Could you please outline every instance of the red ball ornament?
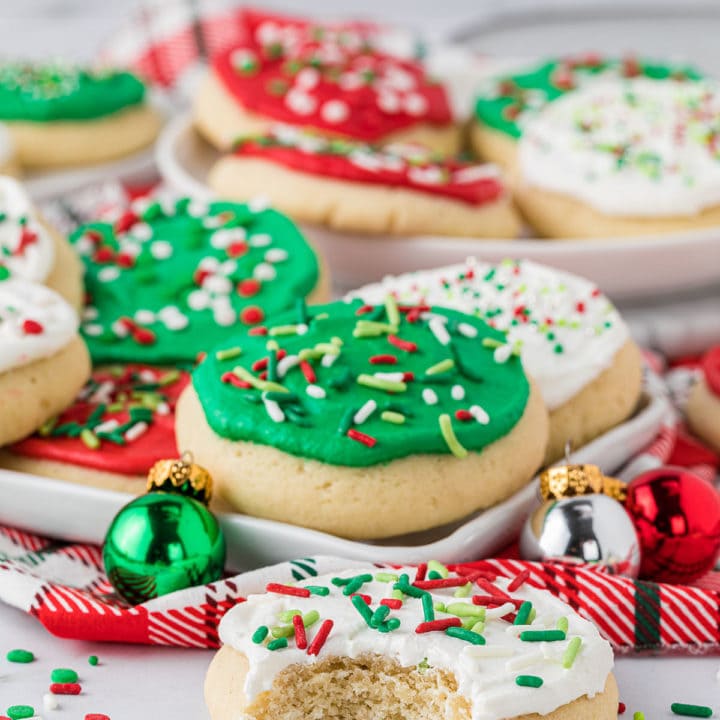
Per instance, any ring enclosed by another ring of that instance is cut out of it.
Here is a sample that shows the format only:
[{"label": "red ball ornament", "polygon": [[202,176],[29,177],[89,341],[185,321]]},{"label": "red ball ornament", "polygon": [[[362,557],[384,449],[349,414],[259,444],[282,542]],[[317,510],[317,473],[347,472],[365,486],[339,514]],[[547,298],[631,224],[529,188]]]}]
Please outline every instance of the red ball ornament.
[{"label": "red ball ornament", "polygon": [[644,472],[628,484],[626,507],[634,521],[641,547],[640,577],[658,582],[679,583],[691,582],[712,569],[720,552],[720,494],[709,482],[683,468],[668,466]]}]

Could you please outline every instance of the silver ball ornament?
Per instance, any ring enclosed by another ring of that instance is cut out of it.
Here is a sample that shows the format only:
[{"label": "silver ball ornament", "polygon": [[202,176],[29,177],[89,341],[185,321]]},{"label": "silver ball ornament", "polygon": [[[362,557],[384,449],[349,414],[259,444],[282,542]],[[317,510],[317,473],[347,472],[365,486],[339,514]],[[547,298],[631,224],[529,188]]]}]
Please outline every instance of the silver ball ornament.
[{"label": "silver ball ornament", "polygon": [[579,562],[604,565],[610,572],[635,578],[638,574],[640,565],[640,544],[632,519],[618,501],[604,494],[590,494],[579,496],[547,500],[527,518],[520,540],[520,552],[523,559],[539,561],[557,560],[567,562]]}]

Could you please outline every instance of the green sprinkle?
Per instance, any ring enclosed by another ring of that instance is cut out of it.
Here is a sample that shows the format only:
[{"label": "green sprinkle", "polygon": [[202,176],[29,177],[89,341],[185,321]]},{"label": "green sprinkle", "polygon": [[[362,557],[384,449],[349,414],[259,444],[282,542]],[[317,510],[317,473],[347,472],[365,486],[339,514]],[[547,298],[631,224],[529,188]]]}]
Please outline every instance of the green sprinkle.
[{"label": "green sprinkle", "polygon": [[242,366],[236,366],[232,372],[239,378],[247,382],[257,389],[264,391],[275,391],[288,394],[289,390],[280,384],[268,381],[263,381],[256,377]]},{"label": "green sprinkle", "polygon": [[76,671],[66,668],[57,668],[51,671],[51,681],[54,683],[66,684],[67,683],[76,683],[78,680],[78,675]]},{"label": "green sprinkle", "polygon": [[434,375],[446,372],[453,369],[455,365],[454,359],[447,358],[426,369],[425,374],[428,375]]},{"label": "green sprinkle", "polygon": [[381,414],[381,420],[394,424],[404,424],[406,417],[400,413],[395,412],[391,411],[383,411]]},{"label": "green sprinkle", "polygon": [[158,382],[160,386],[166,386],[171,384],[179,380],[181,376],[179,370],[170,370],[165,373],[159,377]]},{"label": "green sprinkle", "polygon": [[439,416],[439,425],[442,436],[452,454],[456,457],[461,458],[465,458],[468,454],[467,450],[461,445],[456,436],[452,427],[451,419],[449,415],[444,413]]},{"label": "green sprinkle", "polygon": [[478,634],[482,634],[483,633],[485,628],[485,624],[484,620],[481,620],[477,622],[472,626],[471,631]]},{"label": "green sprinkle", "polygon": [[35,657],[33,652],[22,649],[14,649],[7,652],[6,657],[7,661],[14,663],[26,664],[34,661]]},{"label": "green sprinkle", "polygon": [[399,582],[394,585],[394,590],[399,590],[403,593],[412,597],[419,599],[428,593],[421,589],[415,587],[406,582],[407,583],[403,583],[402,578]]},{"label": "green sprinkle", "polygon": [[454,593],[454,597],[458,598],[462,598],[467,597],[471,594],[472,590],[472,583],[468,582],[467,584],[456,589]]},{"label": "green sprinkle", "polygon": [[298,615],[302,615],[301,611],[297,609],[292,609],[279,613],[279,617],[282,622],[287,623],[291,623],[294,616]]},{"label": "green sprinkle", "polygon": [[442,579],[442,575],[438,572],[434,570],[433,570],[428,573],[427,578],[427,579],[432,580],[437,580]]},{"label": "green sprinkle", "polygon": [[525,687],[540,688],[543,684],[543,679],[537,676],[531,675],[518,675],[515,681],[517,686]]},{"label": "green sprinkle", "polygon": [[679,703],[671,703],[671,710],[674,714],[679,715],[693,717],[709,718],[713,715],[713,711],[710,707],[691,704]]},{"label": "green sprinkle", "polygon": [[375,574],[375,580],[378,582],[388,583],[391,582],[398,582],[398,577],[396,574],[381,572]]},{"label": "green sprinkle", "polygon": [[291,625],[283,625],[279,626],[275,626],[270,629],[270,632],[273,638],[281,638],[290,637],[294,632],[294,627]]},{"label": "green sprinkle", "polygon": [[390,612],[390,608],[384,605],[379,605],[375,611],[372,614],[370,621],[370,627],[378,629],[385,621]]},{"label": "green sprinkle", "polygon": [[48,437],[57,424],[59,418],[55,417],[51,418],[41,425],[38,430],[38,434],[42,437]]},{"label": "green sprinkle", "polygon": [[524,601],[521,605],[517,613],[515,618],[514,625],[523,625],[528,624],[529,615],[532,609],[532,603],[528,601]]},{"label": "green sprinkle", "polygon": [[98,665],[99,664],[99,660],[97,656],[95,655],[90,655],[88,658],[88,664],[94,667]]},{"label": "green sprinkle", "polygon": [[445,612],[460,617],[468,617],[484,619],[486,608],[482,606],[478,606],[468,603],[451,603],[446,606]]},{"label": "green sprinkle", "polygon": [[22,720],[33,717],[35,715],[35,711],[32,706],[24,705],[14,705],[7,708],[7,716],[12,720]]},{"label": "green sprinkle", "polygon": [[281,637],[275,639],[268,643],[267,648],[268,650],[273,651],[286,648],[288,647],[288,641],[286,637]]},{"label": "green sprinkle", "polygon": [[563,656],[562,664],[565,669],[570,669],[573,664],[582,644],[582,639],[579,637],[573,637],[570,641],[566,650]]},{"label": "green sprinkle", "polygon": [[434,608],[432,595],[429,593],[425,593],[422,597],[422,603],[424,618],[425,622],[431,622],[435,620]]},{"label": "green sprinkle", "polygon": [[217,361],[224,361],[233,359],[239,356],[243,352],[239,346],[234,347],[221,350],[216,352],[215,356]]},{"label": "green sprinkle", "polygon": [[373,614],[369,607],[362,598],[358,595],[354,595],[351,599],[352,604],[363,618],[368,626],[372,628],[371,621]]},{"label": "green sprinkle", "polygon": [[343,589],[343,595],[348,596],[353,595],[359,591],[365,583],[372,582],[373,578],[371,574],[364,574],[349,579],[349,581]]},{"label": "green sprinkle", "polygon": [[325,596],[329,595],[330,591],[328,587],[322,586],[318,586],[310,585],[305,587],[312,595],[321,596]]},{"label": "green sprinkle", "polygon": [[284,336],[295,335],[299,334],[299,325],[293,324],[287,324],[273,327],[268,330],[268,334],[272,337],[279,336]]},{"label": "green sprinkle", "polygon": [[445,634],[451,637],[463,640],[475,645],[484,645],[486,641],[482,635],[460,627],[449,627],[445,630]]},{"label": "green sprinkle", "polygon": [[408,389],[406,383],[401,381],[393,381],[366,374],[360,374],[356,380],[357,383],[364,386],[389,392],[404,392]]},{"label": "green sprinkle", "polygon": [[524,631],[520,633],[520,640],[527,642],[554,641],[561,641],[566,639],[566,634],[560,630],[546,630],[542,631]]},{"label": "green sprinkle", "polygon": [[95,450],[100,449],[101,443],[97,436],[90,429],[86,428],[81,431],[80,436],[81,441],[91,450]]},{"label": "green sprinkle", "polygon": [[447,567],[438,561],[434,560],[429,560],[427,564],[427,568],[429,572],[437,572],[443,579],[449,577],[449,571]]},{"label": "green sprinkle", "polygon": [[483,338],[482,343],[483,347],[496,349],[505,345],[505,343],[501,341],[491,338]]},{"label": "green sprinkle", "polygon": [[434,603],[434,610],[438,612],[446,612],[446,605],[443,603],[438,601]]},{"label": "green sprinkle", "polygon": [[563,616],[558,619],[557,624],[557,629],[567,634],[568,630],[568,621],[567,617]]},{"label": "green sprinkle", "polygon": [[340,355],[340,350],[339,346],[334,343],[318,343],[314,346],[314,350],[315,350],[324,354],[333,355]]},{"label": "green sprinkle", "polygon": [[405,596],[405,592],[404,594],[399,588],[394,588],[391,592],[391,598],[393,599],[404,600]]},{"label": "green sprinkle", "polygon": [[643,712],[641,711],[636,711],[633,715],[633,720],[645,720],[645,716]]},{"label": "green sprinkle", "polygon": [[392,326],[399,326],[401,321],[400,313],[397,304],[396,300],[392,295],[388,295],[385,301],[385,306],[388,323]]},{"label": "green sprinkle", "polygon": [[331,583],[336,586],[339,587],[347,585],[352,579],[352,578],[335,577],[331,579]]},{"label": "green sprinkle", "polygon": [[398,332],[398,325],[394,325],[386,323],[382,323],[373,321],[365,321],[361,320],[356,323],[356,327],[353,331],[353,336],[357,338],[364,337],[376,337],[385,334],[394,333]]},{"label": "green sprinkle", "polygon": [[298,354],[299,360],[305,360],[318,359],[322,357],[324,353],[316,349],[308,348],[303,348]]},{"label": "green sprinkle", "polygon": [[255,631],[252,636],[252,642],[256,644],[260,644],[264,641],[267,636],[269,632],[269,628],[267,626],[261,625]]},{"label": "green sprinkle", "polygon": [[302,615],[303,623],[304,627],[311,627],[320,619],[320,615],[319,611],[315,610],[311,610],[306,613]]},{"label": "green sprinkle", "polygon": [[378,630],[385,633],[394,631],[400,627],[400,620],[396,618],[390,618],[384,623],[378,627]]}]

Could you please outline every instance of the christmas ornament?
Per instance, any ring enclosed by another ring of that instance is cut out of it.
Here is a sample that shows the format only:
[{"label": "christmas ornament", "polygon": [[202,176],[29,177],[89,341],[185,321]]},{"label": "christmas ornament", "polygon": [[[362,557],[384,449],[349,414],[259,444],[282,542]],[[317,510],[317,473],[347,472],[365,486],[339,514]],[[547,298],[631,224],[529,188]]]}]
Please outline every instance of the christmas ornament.
[{"label": "christmas ornament", "polygon": [[148,473],[147,494],[133,500],[120,510],[110,525],[103,549],[104,566],[109,580],[118,593],[131,603],[135,604],[191,586],[213,582],[222,577],[226,551],[225,541],[217,520],[207,508],[212,492],[212,479],[205,469],[192,463],[191,458],[185,454],[180,460],[159,460]]},{"label": "christmas ornament", "polygon": [[543,503],[526,521],[520,540],[521,557],[530,560],[551,560],[603,564],[613,573],[636,577],[640,566],[640,545],[632,520],[618,500],[624,495],[623,485],[620,481],[604,476],[598,467],[593,465],[567,465],[550,468],[541,474],[540,485]]},{"label": "christmas ornament", "polygon": [[720,494],[709,482],[683,468],[669,466],[648,471],[633,479],[628,486],[627,508],[633,518],[639,537],[642,555],[641,577],[659,582],[688,583],[711,570],[720,553]]}]

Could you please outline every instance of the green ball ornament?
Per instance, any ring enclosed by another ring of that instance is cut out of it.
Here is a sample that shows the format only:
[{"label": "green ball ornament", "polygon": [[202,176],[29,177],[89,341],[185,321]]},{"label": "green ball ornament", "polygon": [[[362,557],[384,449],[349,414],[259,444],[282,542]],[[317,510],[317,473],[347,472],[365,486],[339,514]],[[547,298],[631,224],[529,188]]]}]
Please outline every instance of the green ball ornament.
[{"label": "green ball ornament", "polygon": [[103,548],[103,561],[108,579],[118,593],[133,605],[179,590],[216,581],[222,577],[226,554],[225,540],[217,520],[206,506],[211,494],[212,482],[207,472],[184,457],[178,461],[162,460],[152,467],[148,477],[148,493],[133,500],[120,510],[110,525]]}]

